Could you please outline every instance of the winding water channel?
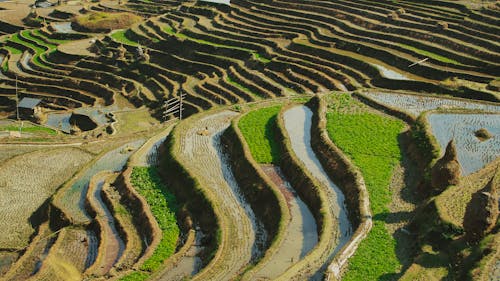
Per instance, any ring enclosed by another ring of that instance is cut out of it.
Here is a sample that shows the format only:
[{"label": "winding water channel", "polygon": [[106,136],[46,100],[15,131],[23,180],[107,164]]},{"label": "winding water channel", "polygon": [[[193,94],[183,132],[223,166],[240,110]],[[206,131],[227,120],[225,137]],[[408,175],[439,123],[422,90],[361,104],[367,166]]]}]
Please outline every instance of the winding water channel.
[{"label": "winding water channel", "polygon": [[273,257],[255,276],[258,280],[260,278],[267,279],[274,279],[287,270],[287,268],[305,256],[318,242],[317,226],[314,218],[311,212],[305,203],[301,200],[283,174],[278,166],[270,165],[262,165],[261,167],[268,176],[279,188],[284,195],[290,212],[290,220],[286,231],[284,240],[279,249]]},{"label": "winding water channel", "polygon": [[333,230],[338,232],[338,242],[330,254],[329,260],[347,243],[352,235],[352,227],[348,219],[347,210],[343,193],[332,181],[327,175],[314,152],[311,146],[311,140],[312,112],[307,106],[299,105],[287,110],[284,114],[284,119],[285,127],[289,135],[293,151],[312,175],[321,183],[329,187],[328,197],[330,206],[338,222],[337,229]]}]

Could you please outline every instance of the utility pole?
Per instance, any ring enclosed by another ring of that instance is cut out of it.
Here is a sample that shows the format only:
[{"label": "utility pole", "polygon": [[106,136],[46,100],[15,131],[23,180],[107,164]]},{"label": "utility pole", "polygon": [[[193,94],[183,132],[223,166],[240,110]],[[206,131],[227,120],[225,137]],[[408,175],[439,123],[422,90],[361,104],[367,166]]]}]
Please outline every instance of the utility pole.
[{"label": "utility pole", "polygon": [[168,117],[176,112],[178,112],[179,116],[179,119],[182,120],[183,102],[183,100],[186,94],[181,91],[179,96],[177,97],[172,98],[164,102],[164,105],[165,109],[163,113],[163,117],[166,121]]},{"label": "utility pole", "polygon": [[16,79],[15,83],[16,101],[16,118],[19,124],[19,136],[21,136],[22,124],[20,121],[19,110],[19,105],[18,88],[18,81],[17,74],[15,75]]},{"label": "utility pole", "polygon": [[15,78],[16,78],[15,83],[16,102],[16,118],[18,122],[20,120],[19,115],[19,105],[18,88],[18,80],[17,75],[16,73]]},{"label": "utility pole", "polygon": [[182,120],[183,103],[183,96],[184,94],[181,90],[180,95],[180,102],[179,115],[179,119]]}]

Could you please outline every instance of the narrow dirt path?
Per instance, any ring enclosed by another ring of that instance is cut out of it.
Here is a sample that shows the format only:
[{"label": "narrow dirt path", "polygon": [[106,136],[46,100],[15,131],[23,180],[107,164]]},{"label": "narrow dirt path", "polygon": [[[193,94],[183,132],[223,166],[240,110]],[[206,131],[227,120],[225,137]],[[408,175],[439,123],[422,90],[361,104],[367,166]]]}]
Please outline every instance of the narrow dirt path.
[{"label": "narrow dirt path", "polygon": [[270,165],[261,165],[262,169],[277,186],[284,195],[290,212],[291,218],[286,231],[284,240],[280,248],[273,257],[255,276],[257,280],[266,279],[274,279],[284,272],[290,266],[305,256],[318,242],[317,226],[314,218],[311,212],[305,203],[300,199],[291,185],[284,176],[278,166]]},{"label": "narrow dirt path", "polygon": [[197,121],[184,133],[179,137],[182,146],[179,159],[193,174],[200,182],[203,188],[216,199],[215,212],[220,216],[221,230],[221,244],[215,257],[207,267],[198,274],[194,276],[193,280],[232,280],[251,262],[253,257],[260,255],[255,247],[259,229],[252,211],[246,202],[235,180],[231,170],[222,152],[220,137],[223,131],[230,125],[230,121],[237,113],[229,111],[224,111],[208,116]]},{"label": "narrow dirt path", "polygon": [[312,124],[312,111],[304,105],[300,105],[287,110],[284,114],[284,121],[286,129],[289,135],[293,150],[297,156],[304,164],[311,174],[320,182],[329,187],[327,194],[329,201],[329,206],[337,220],[337,228],[332,230],[338,232],[338,241],[335,248],[331,250],[329,261],[339,251],[350,238],[352,234],[352,227],[348,219],[344,196],[340,189],[330,180],[320,163],[311,146],[311,137],[310,133]]}]

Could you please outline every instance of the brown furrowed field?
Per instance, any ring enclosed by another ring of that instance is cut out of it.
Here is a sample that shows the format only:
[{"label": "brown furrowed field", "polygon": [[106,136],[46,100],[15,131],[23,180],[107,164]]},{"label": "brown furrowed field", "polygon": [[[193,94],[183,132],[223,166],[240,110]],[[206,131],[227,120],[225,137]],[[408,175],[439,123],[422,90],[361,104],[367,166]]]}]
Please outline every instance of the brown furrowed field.
[{"label": "brown furrowed field", "polygon": [[79,149],[75,148],[62,148],[58,149],[47,149],[25,154],[9,159],[0,165],[0,189],[2,194],[0,206],[0,211],[2,219],[0,223],[1,235],[0,248],[8,248],[21,249],[28,245],[30,236],[34,230],[31,225],[29,219],[32,213],[38,209],[54,192],[58,188],[76,172],[81,167],[92,158],[90,154]]}]

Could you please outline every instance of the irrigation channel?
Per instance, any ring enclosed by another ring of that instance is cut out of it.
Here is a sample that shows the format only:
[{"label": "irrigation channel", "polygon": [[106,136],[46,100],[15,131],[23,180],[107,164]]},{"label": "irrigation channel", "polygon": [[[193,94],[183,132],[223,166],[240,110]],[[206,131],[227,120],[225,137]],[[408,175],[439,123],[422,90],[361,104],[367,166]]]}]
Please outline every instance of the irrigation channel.
[{"label": "irrigation channel", "polygon": [[291,185],[287,180],[281,171],[280,167],[272,165],[261,165],[262,169],[267,175],[279,188],[284,195],[290,212],[291,218],[286,231],[284,240],[279,249],[273,257],[255,276],[258,280],[262,279],[266,280],[270,279],[274,279],[284,272],[291,265],[304,257],[318,242],[317,226],[314,218],[311,212],[305,203],[300,199]]},{"label": "irrigation channel", "polygon": [[288,109],[284,114],[284,124],[290,138],[293,151],[313,176],[321,183],[329,187],[328,197],[329,201],[328,203],[338,221],[338,228],[334,230],[338,232],[338,242],[335,248],[331,251],[328,262],[332,259],[337,252],[347,243],[352,235],[352,227],[348,219],[347,210],[343,193],[332,181],[327,175],[314,152],[311,146],[311,141],[312,111],[306,106],[300,105]]},{"label": "irrigation channel", "polygon": [[263,230],[262,224],[257,221],[252,210],[246,201],[233,175],[228,158],[223,152],[221,141],[222,132],[230,125],[230,120],[238,114],[230,111],[222,111],[193,122],[191,127],[180,135],[181,149],[179,156],[180,162],[199,180],[201,185],[211,197],[221,204],[216,205],[216,212],[220,217],[220,222],[222,229],[220,246],[217,252],[225,254],[217,255],[205,270],[194,276],[193,280],[230,280],[242,273],[246,266],[261,256],[262,252],[261,246],[266,239],[266,234]]}]

